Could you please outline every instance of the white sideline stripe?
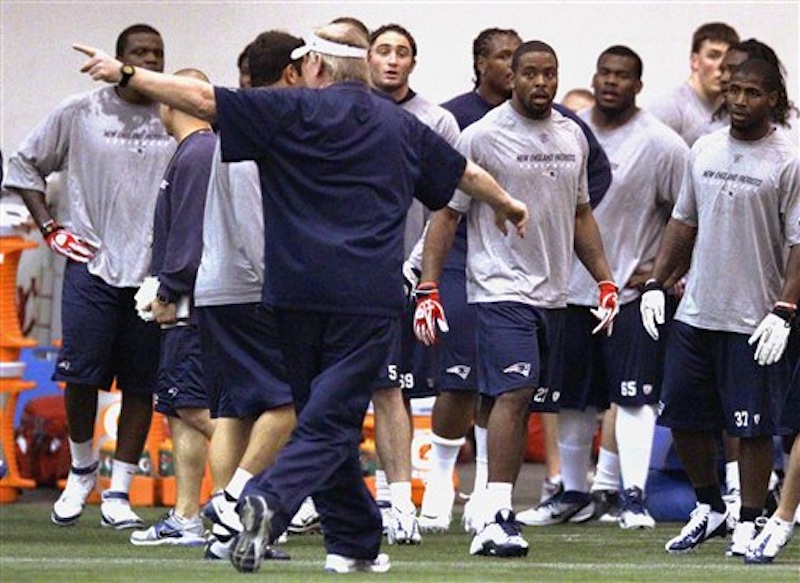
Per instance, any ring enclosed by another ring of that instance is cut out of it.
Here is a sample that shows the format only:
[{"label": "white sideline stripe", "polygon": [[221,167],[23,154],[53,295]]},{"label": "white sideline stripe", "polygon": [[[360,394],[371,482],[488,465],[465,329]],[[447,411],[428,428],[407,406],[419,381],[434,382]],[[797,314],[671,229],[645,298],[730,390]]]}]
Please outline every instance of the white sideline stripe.
[{"label": "white sideline stripe", "polygon": [[[521,569],[528,570],[533,567],[565,571],[579,571],[613,569],[623,569],[641,571],[649,571],[653,569],[670,569],[678,575],[684,570],[693,571],[700,568],[704,571],[717,571],[722,572],[739,571],[745,566],[740,562],[732,562],[725,564],[681,565],[680,560],[667,562],[642,564],[619,562],[587,563],[544,563],[529,559],[503,562],[503,569]],[[39,557],[0,557],[0,564],[37,564],[45,568],[49,565],[119,565],[156,564],[164,566],[164,558],[120,558],[114,559],[102,558],[71,558],[43,559]],[[456,561],[413,561],[392,561],[392,571],[401,570],[415,572],[423,572],[435,567],[450,565],[467,569],[481,569],[476,562]],[[195,565],[200,569],[217,565],[229,566],[228,560],[206,561],[199,559],[177,559],[171,558],[168,564]],[[319,560],[303,560],[277,561],[282,567],[301,566],[317,566],[322,569],[324,561],[321,557]],[[795,573],[796,564],[774,564],[769,567],[770,573],[778,574],[789,568]],[[268,569],[271,561],[265,561],[261,564]],[[491,567],[491,560],[486,560],[487,568]]]}]

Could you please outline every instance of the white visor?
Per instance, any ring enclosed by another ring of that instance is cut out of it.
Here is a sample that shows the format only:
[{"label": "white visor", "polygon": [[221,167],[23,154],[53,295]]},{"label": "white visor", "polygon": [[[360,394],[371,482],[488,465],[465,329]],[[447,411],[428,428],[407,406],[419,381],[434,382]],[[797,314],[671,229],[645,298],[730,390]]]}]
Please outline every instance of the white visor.
[{"label": "white visor", "polygon": [[306,37],[305,44],[293,50],[290,56],[292,60],[297,60],[303,57],[310,52],[316,52],[327,55],[339,57],[366,58],[367,54],[367,50],[362,48],[330,41],[311,33]]}]

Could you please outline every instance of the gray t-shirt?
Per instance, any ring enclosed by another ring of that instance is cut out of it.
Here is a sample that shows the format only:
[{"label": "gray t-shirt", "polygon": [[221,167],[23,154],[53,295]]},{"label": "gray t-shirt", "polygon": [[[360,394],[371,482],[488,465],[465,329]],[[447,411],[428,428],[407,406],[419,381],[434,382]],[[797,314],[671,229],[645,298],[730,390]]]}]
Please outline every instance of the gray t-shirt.
[{"label": "gray t-shirt", "polygon": [[138,287],[149,272],[154,210],[160,183],[175,148],[175,142],[166,132],[159,118],[157,104],[137,105],[121,100],[113,87],[105,87],[64,100],[38,125],[9,160],[5,186],[45,192],[45,177],[54,172],[64,171],[69,210],[67,226],[99,249],[88,265],[89,271],[114,287]]},{"label": "gray t-shirt", "polygon": [[200,306],[209,306],[260,302],[262,298],[264,271],[264,233],[263,206],[258,169],[255,162],[222,163],[220,145],[218,140],[213,160],[206,202],[203,224],[203,249],[195,287],[195,305]]},{"label": "gray t-shirt", "polygon": [[675,90],[652,104],[649,111],[664,123],[678,133],[688,145],[692,146],[697,139],[726,125],[724,121],[713,119],[713,115],[717,107],[717,103],[707,103],[688,83],[684,83]]},{"label": "gray t-shirt", "polygon": [[690,151],[681,191],[672,215],[677,221],[698,228],[685,294],[678,308],[676,319],[697,328],[751,334],[776,301],[783,285],[788,246],[800,243],[800,164],[797,147],[788,140],[784,133],[775,131],[758,141],[743,141],[733,138],[726,127],[700,139]]},{"label": "gray t-shirt", "polygon": [[[416,93],[412,98],[401,103],[400,107],[413,115],[420,121],[436,132],[454,147],[460,134],[459,126],[454,116],[448,111]],[[404,238],[404,256],[409,258],[415,245],[421,238],[428,215],[428,211],[420,201],[414,198],[407,214]]]},{"label": "gray t-shirt", "polygon": [[578,124],[554,110],[546,120],[535,120],[519,115],[507,101],[464,130],[457,146],[463,154],[487,170],[510,194],[527,203],[531,218],[524,238],[520,238],[512,228],[505,237],[497,228],[492,210],[487,204],[475,201],[460,191],[456,192],[449,206],[459,212],[468,212],[467,294],[469,303],[513,301],[546,308],[565,307],[567,300],[567,290],[573,253],[576,206],[589,203],[586,166],[588,155],[588,143]]},{"label": "gray t-shirt", "polygon": [[[652,267],[659,245],[662,233],[680,189],[688,148],[678,135],[648,112],[640,110],[623,126],[610,130],[599,128],[591,120],[591,108],[578,114],[591,128],[609,158],[612,170],[611,186],[602,200],[593,212],[600,231],[606,256],[613,272],[614,280],[620,288],[620,302],[625,305],[639,297],[639,290],[623,287],[639,267]],[[573,260],[568,302],[578,305],[596,307],[598,300],[597,283],[580,261]]]}]

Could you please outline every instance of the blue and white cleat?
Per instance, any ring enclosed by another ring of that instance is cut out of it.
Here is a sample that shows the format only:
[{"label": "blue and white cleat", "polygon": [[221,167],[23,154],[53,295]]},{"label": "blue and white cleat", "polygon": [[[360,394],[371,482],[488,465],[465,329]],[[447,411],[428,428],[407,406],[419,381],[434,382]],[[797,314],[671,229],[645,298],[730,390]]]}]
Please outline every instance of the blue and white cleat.
[{"label": "blue and white cleat", "polygon": [[779,519],[774,517],[765,520],[760,518],[762,527],[760,531],[750,543],[747,548],[744,557],[745,564],[766,564],[771,563],[781,550],[789,541],[793,537],[794,525],[792,521],[787,522]]},{"label": "blue and white cleat", "polygon": [[101,519],[101,526],[118,530],[140,528],[145,526],[144,522],[132,509],[130,505],[128,493],[124,492],[106,490],[101,494],[102,502],[100,507]]},{"label": "blue and white cleat", "polygon": [[203,523],[199,516],[189,519],[178,518],[173,507],[164,518],[145,530],[138,530],[131,533],[130,542],[137,546],[156,546],[165,545],[188,546],[203,546],[206,542]]},{"label": "blue and white cleat", "polygon": [[65,488],[58,499],[54,504],[51,514],[51,521],[55,524],[61,526],[70,526],[76,523],[83,511],[88,497],[95,487],[99,463],[95,463],[85,468],[71,468]]},{"label": "blue and white cleat", "polygon": [[665,546],[665,550],[670,553],[683,553],[691,551],[698,547],[703,542],[714,537],[725,537],[727,533],[727,523],[728,513],[727,509],[721,513],[712,510],[710,505],[697,503],[696,508],[691,512],[689,522],[684,526],[679,535],[668,541]]},{"label": "blue and white cleat", "polygon": [[470,546],[470,554],[508,558],[513,557],[523,557],[527,555],[529,546],[526,540],[521,537],[520,525],[516,520],[513,511],[505,509],[497,512],[493,521],[489,523],[479,532],[474,536]]}]

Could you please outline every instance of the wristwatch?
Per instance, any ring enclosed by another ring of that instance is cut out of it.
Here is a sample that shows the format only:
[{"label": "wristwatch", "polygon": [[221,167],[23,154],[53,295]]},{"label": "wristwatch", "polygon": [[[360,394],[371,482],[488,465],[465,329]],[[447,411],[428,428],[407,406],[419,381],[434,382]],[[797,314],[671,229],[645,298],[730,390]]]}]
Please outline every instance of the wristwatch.
[{"label": "wristwatch", "polygon": [[135,66],[128,64],[123,64],[120,70],[122,76],[118,84],[119,87],[124,88],[127,86],[131,78],[135,73]]}]

